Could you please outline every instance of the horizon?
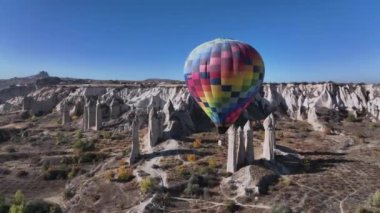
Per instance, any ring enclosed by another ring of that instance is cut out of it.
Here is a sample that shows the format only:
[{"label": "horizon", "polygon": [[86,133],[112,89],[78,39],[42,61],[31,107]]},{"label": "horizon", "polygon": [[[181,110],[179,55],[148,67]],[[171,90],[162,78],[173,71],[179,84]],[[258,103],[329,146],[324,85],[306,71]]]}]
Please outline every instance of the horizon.
[{"label": "horizon", "polygon": [[347,1],[321,2],[311,3],[293,0],[286,3],[279,1],[262,2],[236,1],[232,6],[226,1],[210,1],[206,3],[199,1],[188,2],[170,1],[155,2],[143,1],[132,1],[128,2],[118,1],[109,2],[84,0],[79,2],[71,0],[63,2],[55,0],[15,1],[0,0],[0,79],[34,75],[40,70],[46,70],[51,76],[101,80],[131,80],[158,79],[183,80],[183,66],[187,56],[196,46],[218,37],[232,38],[249,43],[260,52],[264,60],[266,71],[264,81],[268,83],[285,82],[318,82],[322,81],[379,83],[380,79],[379,71],[380,61],[380,16],[377,12],[380,8],[380,2],[373,0],[362,2],[351,0]]}]

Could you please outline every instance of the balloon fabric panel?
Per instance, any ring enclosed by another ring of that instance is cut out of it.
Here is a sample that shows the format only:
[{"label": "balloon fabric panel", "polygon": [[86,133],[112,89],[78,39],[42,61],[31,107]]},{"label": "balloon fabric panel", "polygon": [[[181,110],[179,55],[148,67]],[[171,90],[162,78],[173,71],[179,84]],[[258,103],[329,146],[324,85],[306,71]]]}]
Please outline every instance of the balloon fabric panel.
[{"label": "balloon fabric panel", "polygon": [[264,75],[264,65],[261,57],[257,51],[249,45],[239,41],[227,39],[217,39],[206,43],[199,46],[192,51],[186,61],[185,66],[185,78],[190,94],[204,111],[217,126],[228,126],[234,123],[241,113],[252,101],[254,96],[258,91],[262,83]]}]

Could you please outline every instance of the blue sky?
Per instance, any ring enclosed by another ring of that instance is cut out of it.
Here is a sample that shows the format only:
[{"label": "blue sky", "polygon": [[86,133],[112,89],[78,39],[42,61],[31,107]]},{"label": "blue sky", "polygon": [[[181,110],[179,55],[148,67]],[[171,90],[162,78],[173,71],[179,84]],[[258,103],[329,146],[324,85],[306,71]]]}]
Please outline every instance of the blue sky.
[{"label": "blue sky", "polygon": [[262,54],[266,67],[265,82],[314,81],[331,80],[341,82],[355,81],[380,82],[380,0],[322,0],[316,1],[294,0],[253,0],[249,1],[233,0],[226,1],[218,0],[150,0],[29,0],[0,0],[0,78],[32,75],[43,69],[55,76],[102,79],[135,79],[158,78],[183,79],[183,64],[190,51],[199,44],[220,37],[241,40],[251,44]]}]

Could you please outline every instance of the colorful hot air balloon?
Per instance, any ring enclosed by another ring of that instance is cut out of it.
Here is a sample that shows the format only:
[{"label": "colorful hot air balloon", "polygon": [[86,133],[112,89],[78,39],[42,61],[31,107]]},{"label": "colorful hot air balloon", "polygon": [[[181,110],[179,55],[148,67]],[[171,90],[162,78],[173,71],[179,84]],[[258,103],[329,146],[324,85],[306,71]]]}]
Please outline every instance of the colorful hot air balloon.
[{"label": "colorful hot air balloon", "polygon": [[193,98],[218,128],[219,133],[223,133],[227,130],[229,126],[235,122],[243,110],[252,102],[253,98],[260,88],[264,77],[264,63],[259,53],[252,47],[248,44],[236,40],[226,39],[216,39],[211,41],[204,43],[195,48],[189,55],[184,65],[185,80],[190,93]]}]

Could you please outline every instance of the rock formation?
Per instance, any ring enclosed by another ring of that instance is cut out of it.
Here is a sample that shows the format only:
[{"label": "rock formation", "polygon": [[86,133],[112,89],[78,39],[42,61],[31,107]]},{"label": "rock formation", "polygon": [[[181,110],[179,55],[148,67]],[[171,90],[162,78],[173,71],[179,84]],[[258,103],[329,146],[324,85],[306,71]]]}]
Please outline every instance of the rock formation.
[{"label": "rock formation", "polygon": [[66,125],[70,122],[70,118],[69,111],[70,113],[68,106],[67,101],[63,101],[62,106],[61,112],[62,114],[62,125]]},{"label": "rock formation", "polygon": [[96,106],[96,115],[95,130],[100,130],[102,127],[102,110],[100,101],[98,99]]},{"label": "rock formation", "polygon": [[89,113],[88,107],[89,109],[89,103],[87,99],[85,97],[84,99],[84,103],[85,101],[83,112],[83,121],[82,123],[83,127],[82,127],[84,131],[87,131],[89,128],[88,124],[89,124],[88,118],[89,116],[88,112]]},{"label": "rock formation", "polygon": [[237,167],[239,168],[245,164],[245,160],[246,156],[245,157],[246,152],[245,143],[243,135],[243,131],[240,126],[237,130],[236,135],[236,141],[238,145],[237,150]]},{"label": "rock formation", "polygon": [[[81,116],[84,102],[77,103],[83,96],[92,97],[100,97],[102,102],[103,106],[110,106],[109,110],[104,110],[104,124],[126,126],[130,129],[132,122],[127,116],[133,108],[142,112],[141,122],[146,124],[150,108],[154,107],[159,112],[170,99],[177,115],[165,116],[165,134],[171,137],[181,136],[174,133],[180,128],[180,132],[205,131],[212,129],[212,124],[189,95],[186,86],[181,84],[156,84],[150,85],[117,87],[111,85],[101,84],[94,86],[66,87],[63,80],[60,84],[52,86],[44,86],[39,89],[35,87],[22,88],[18,86],[0,90],[0,113],[10,112],[22,109],[26,110],[32,115],[46,114],[50,112],[65,98],[72,104],[70,115]],[[257,95],[254,102],[242,113],[243,120],[239,125],[244,125],[247,119],[252,120],[264,119],[274,110],[296,120],[305,120],[312,124],[315,130],[322,131],[325,121],[319,119],[320,109],[324,108],[335,111],[346,110],[352,113],[356,111],[359,117],[366,117],[377,123],[380,118],[379,110],[380,106],[380,86],[375,84],[347,84],[325,83],[285,83],[283,84],[263,84],[262,97]],[[179,111],[189,114],[182,113],[179,118]],[[173,120],[168,123],[169,116]],[[191,128],[191,123],[197,123]]]},{"label": "rock formation", "polygon": [[88,129],[93,128],[95,125],[96,110],[95,105],[95,101],[91,99],[89,99],[87,107],[88,115],[87,120],[88,118]]},{"label": "rock formation", "polygon": [[254,160],[253,149],[253,133],[248,120],[243,130],[240,126],[237,130],[233,125],[227,130],[228,140],[228,146],[227,167],[227,171],[232,173],[236,171],[240,168],[248,164],[252,164]]},{"label": "rock formation", "polygon": [[272,113],[271,115],[266,118],[263,123],[265,131],[265,137],[263,145],[263,158],[269,161],[274,161],[274,157],[275,139],[275,121]]},{"label": "rock formation", "polygon": [[116,99],[112,99],[111,103],[110,104],[110,117],[114,119],[115,118],[117,118],[120,114],[121,110],[120,109],[120,104]]},{"label": "rock formation", "polygon": [[130,158],[129,160],[130,164],[134,164],[137,160],[139,156],[139,124],[138,117],[135,117],[135,118],[132,124],[132,144]]},{"label": "rock formation", "polygon": [[229,172],[233,173],[237,170],[236,151],[236,130],[234,126],[232,124],[228,131],[227,130],[228,138],[228,146],[227,165],[227,172]]},{"label": "rock formation", "polygon": [[247,164],[253,164],[254,160],[254,155],[253,138],[253,130],[251,126],[250,121],[247,121],[247,122],[244,127],[244,142],[246,150],[245,155],[246,159],[245,160]]},{"label": "rock formation", "polygon": [[154,107],[153,106],[150,110],[149,114],[148,123],[148,144],[150,147],[154,147],[162,136],[162,125],[161,116],[159,115]]}]

